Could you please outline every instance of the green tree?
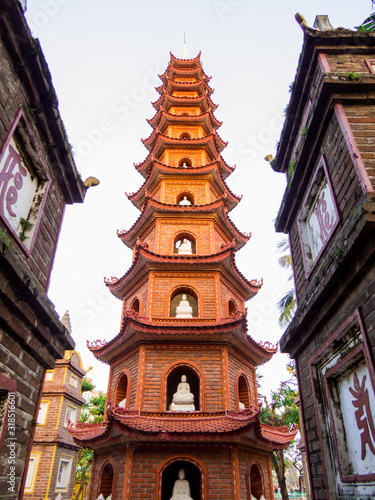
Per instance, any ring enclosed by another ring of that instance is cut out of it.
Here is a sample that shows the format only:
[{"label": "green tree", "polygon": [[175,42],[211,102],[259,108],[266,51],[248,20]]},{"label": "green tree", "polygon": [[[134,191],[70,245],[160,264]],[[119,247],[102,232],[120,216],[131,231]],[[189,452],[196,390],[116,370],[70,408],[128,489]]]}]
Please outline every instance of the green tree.
[{"label": "green tree", "polygon": [[[290,364],[287,369],[292,375],[290,379],[280,384],[278,390],[272,391],[270,400],[265,396],[261,396],[264,402],[261,417],[261,421],[265,424],[275,427],[287,427],[291,429],[299,423],[299,414],[296,402],[298,395],[296,388],[297,383],[295,378],[294,365]],[[271,458],[272,465],[275,471],[283,500],[289,500],[286,482],[286,470],[291,463],[286,454],[286,450],[277,450],[272,453]]]},{"label": "green tree", "polygon": [[79,488],[75,497],[76,500],[79,500],[84,487],[85,482],[88,482],[90,478],[92,461],[93,457],[93,450],[90,448],[83,448],[78,452],[76,471],[76,476],[75,474],[76,481],[80,482]]},{"label": "green tree", "polygon": [[85,376],[82,380],[81,391],[81,393],[89,391],[92,391],[95,387],[96,386],[92,383],[92,379],[87,379]]},{"label": "green tree", "polygon": [[[280,311],[279,323],[282,328],[286,328],[291,321],[294,315],[296,308],[296,299],[294,287],[286,292],[286,293],[279,301],[277,305]],[[288,281],[291,281],[293,277],[292,268],[292,262],[290,253],[288,240],[284,239],[277,244],[278,253],[279,252],[284,254],[278,258],[278,262],[281,267],[289,271]]]},{"label": "green tree", "polygon": [[90,402],[83,404],[80,418],[80,422],[86,422],[97,423],[102,422],[104,417],[105,407],[106,395],[100,392],[99,395],[93,397],[88,401]]},{"label": "green tree", "polygon": [[[100,392],[99,395],[92,397],[89,402],[83,405],[80,418],[80,422],[99,423],[103,421],[105,408],[106,395]],[[84,487],[85,482],[89,480],[90,476],[93,456],[93,450],[90,448],[82,448],[78,454],[75,478],[80,484],[75,500],[79,500]]]}]

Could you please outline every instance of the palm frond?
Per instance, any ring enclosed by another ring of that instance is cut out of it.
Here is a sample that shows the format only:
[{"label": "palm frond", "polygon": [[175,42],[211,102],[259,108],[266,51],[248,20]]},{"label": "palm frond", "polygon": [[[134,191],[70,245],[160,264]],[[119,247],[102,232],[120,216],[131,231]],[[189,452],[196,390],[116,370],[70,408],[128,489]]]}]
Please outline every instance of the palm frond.
[{"label": "palm frond", "polygon": [[295,293],[294,289],[290,289],[279,301],[277,304],[281,312],[279,319],[279,325],[284,328],[288,326],[292,319],[296,308],[296,302]]},{"label": "palm frond", "polygon": [[291,256],[290,254],[285,254],[278,258],[278,264],[283,268],[288,269],[292,267]]},{"label": "palm frond", "polygon": [[277,250],[279,253],[284,252],[289,252],[289,242],[287,238],[285,238],[276,243]]},{"label": "palm frond", "polygon": [[355,28],[359,31],[361,31],[371,32],[375,31],[375,13],[374,13],[364,20],[364,22],[359,26]]}]

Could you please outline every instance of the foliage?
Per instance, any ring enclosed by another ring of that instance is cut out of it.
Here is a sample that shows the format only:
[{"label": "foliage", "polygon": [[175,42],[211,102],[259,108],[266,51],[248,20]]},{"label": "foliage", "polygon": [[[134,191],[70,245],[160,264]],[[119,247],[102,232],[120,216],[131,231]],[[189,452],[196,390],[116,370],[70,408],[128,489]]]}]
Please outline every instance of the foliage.
[{"label": "foliage", "polygon": [[10,244],[9,239],[6,235],[1,229],[0,231],[0,239],[7,248],[10,248]]},{"label": "foliage", "polygon": [[[99,395],[92,397],[89,402],[83,405],[80,418],[80,422],[98,423],[103,421],[105,408],[106,395],[100,392]],[[90,448],[82,448],[78,454],[76,472],[76,481],[80,481],[79,489],[75,498],[79,500],[82,491],[84,487],[84,483],[89,480],[90,476],[91,466],[93,458],[93,450]],[[82,388],[85,383],[85,387],[92,386],[91,391],[94,387],[92,383],[84,378],[82,382]],[[84,389],[89,390],[91,389]]]},{"label": "foliage", "polygon": [[85,376],[82,380],[81,391],[81,393],[88,391],[92,391],[95,387],[96,386],[92,383],[91,379],[87,379]]},{"label": "foliage", "polygon": [[365,19],[361,25],[355,28],[359,31],[362,31],[371,32],[375,31],[375,12]]},{"label": "foliage", "polygon": [[98,396],[94,396],[89,402],[84,404],[82,408],[80,420],[82,422],[98,423],[103,421],[105,408],[106,395],[101,392]]},{"label": "foliage", "polygon": [[[261,396],[265,404],[262,409],[261,420],[264,424],[275,427],[286,426],[290,429],[299,424],[299,414],[296,402],[298,395],[296,388],[297,382],[296,382],[294,365],[289,363],[288,370],[292,375],[289,380],[282,382],[277,390],[271,392],[271,398],[269,402],[266,396]],[[283,500],[289,500],[286,483],[286,468],[292,464],[286,456],[287,450],[277,450],[272,453],[271,458],[272,464],[276,474]],[[293,441],[288,449],[292,446]]]},{"label": "foliage", "polygon": [[[288,326],[292,319],[294,315],[296,308],[296,300],[295,291],[292,287],[279,301],[277,305],[280,311],[279,322],[280,326],[284,328]],[[290,274],[288,278],[288,282],[293,278],[292,269],[292,262],[290,253],[288,240],[284,239],[278,243],[277,248],[279,252],[283,252],[283,256],[279,257],[278,262],[281,267],[285,269],[290,270]]]},{"label": "foliage", "polygon": [[90,448],[84,448],[79,451],[77,459],[76,473],[75,477],[76,481],[80,481],[80,485],[75,498],[78,500],[84,487],[84,483],[89,480],[91,471],[91,467],[93,458],[93,450]]},{"label": "foliage", "polygon": [[360,78],[358,74],[357,75],[354,71],[350,71],[352,72],[345,73],[345,75],[348,79],[352,81],[359,80],[359,78]]},{"label": "foliage", "polygon": [[21,230],[19,234],[19,237],[21,241],[25,241],[24,240],[29,237],[25,234],[33,228],[34,224],[27,220],[23,218],[21,218],[19,222],[20,226],[21,226]]}]

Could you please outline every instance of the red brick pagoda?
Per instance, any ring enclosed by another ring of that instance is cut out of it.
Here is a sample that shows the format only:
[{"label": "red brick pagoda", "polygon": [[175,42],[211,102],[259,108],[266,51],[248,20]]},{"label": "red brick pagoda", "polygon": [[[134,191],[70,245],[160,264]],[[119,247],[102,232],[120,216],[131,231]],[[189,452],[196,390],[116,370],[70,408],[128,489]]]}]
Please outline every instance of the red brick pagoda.
[{"label": "red brick pagoda", "polygon": [[112,495],[112,499],[165,500],[180,498],[199,500],[220,500],[273,498],[270,454],[273,450],[287,447],[295,433],[261,424],[255,367],[272,358],[277,349],[267,343],[258,345],[247,333],[245,302],[254,296],[261,287],[261,282],[247,280],[236,267],[235,254],[251,236],[241,233],[229,219],[228,213],[240,200],[226,185],[225,178],[234,170],[223,161],[220,153],[226,145],[216,132],[221,123],[212,115],[217,106],[210,99],[212,92],[198,56],[193,59],[178,59],[172,56],[167,71],[161,76],[160,97],[154,104],[157,113],[149,122],[154,131],[144,142],[150,154],[136,168],[146,178],[142,188],[127,196],[142,213],[130,230],[117,233],[124,244],[133,249],[133,263],[123,277],[105,280],[110,291],[124,303],[121,332],[109,342],[96,342],[88,346],[98,359],[110,365],[107,414],[102,424],[80,425],[71,431],[77,444],[95,449],[89,500]]}]

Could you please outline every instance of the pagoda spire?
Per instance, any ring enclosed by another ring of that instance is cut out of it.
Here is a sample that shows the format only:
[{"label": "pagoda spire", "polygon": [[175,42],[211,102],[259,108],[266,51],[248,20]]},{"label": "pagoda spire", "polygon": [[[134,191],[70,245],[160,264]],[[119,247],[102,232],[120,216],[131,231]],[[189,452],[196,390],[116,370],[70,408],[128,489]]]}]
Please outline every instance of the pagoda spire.
[{"label": "pagoda spire", "polygon": [[184,40],[183,47],[181,55],[181,59],[187,60],[188,58],[189,60],[188,49],[186,43],[186,31],[184,31]]}]

